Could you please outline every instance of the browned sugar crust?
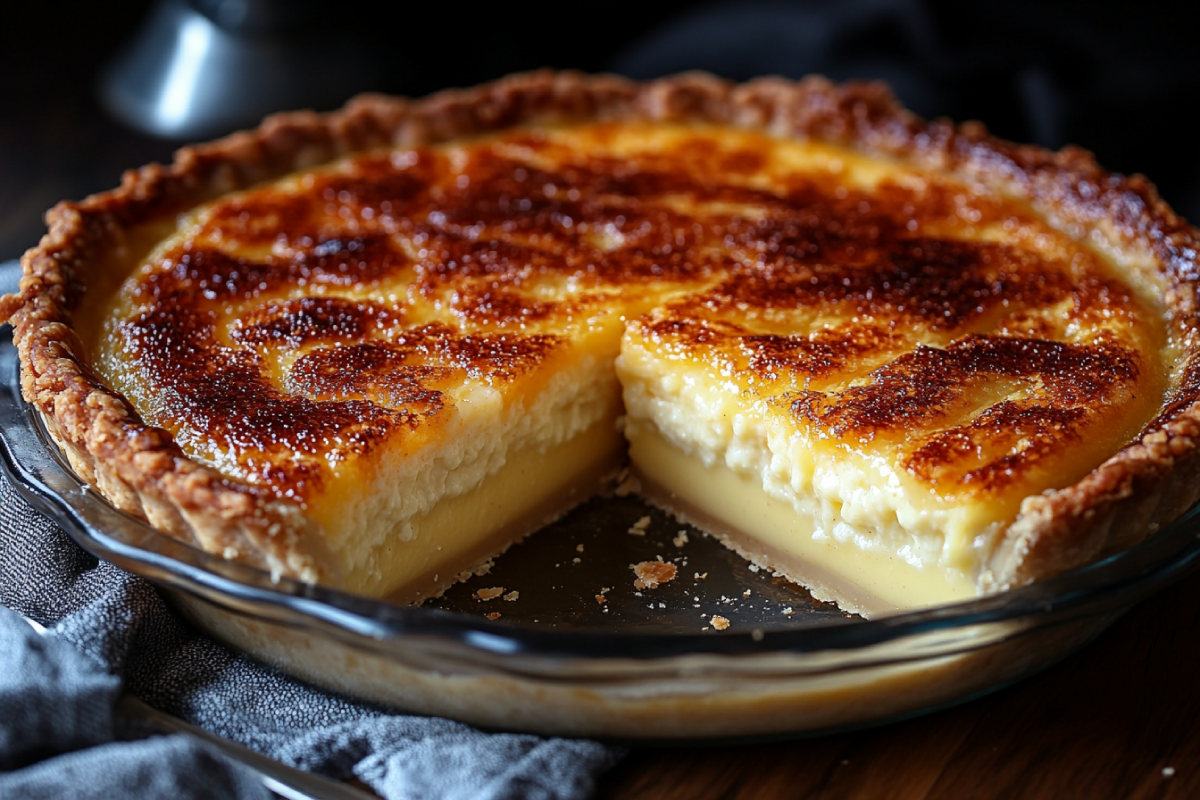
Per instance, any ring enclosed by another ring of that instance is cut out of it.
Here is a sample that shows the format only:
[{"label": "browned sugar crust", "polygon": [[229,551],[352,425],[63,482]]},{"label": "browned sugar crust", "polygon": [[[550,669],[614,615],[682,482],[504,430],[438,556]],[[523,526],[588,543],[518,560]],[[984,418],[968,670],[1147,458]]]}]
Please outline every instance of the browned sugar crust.
[{"label": "browned sugar crust", "polygon": [[[703,128],[677,132],[669,147],[614,156],[599,149],[627,126],[587,127],[590,149],[575,151],[545,133],[522,129],[460,146],[451,154],[431,146],[362,156],[288,186],[270,186],[217,202],[185,240],[154,259],[132,293],[140,312],[118,327],[138,384],[152,387],[140,407],[192,452],[215,451],[240,462],[239,477],[301,499],[320,489],[325,465],[430,427],[451,402],[442,389],[467,376],[499,384],[535,368],[562,346],[558,334],[530,334],[530,327],[557,331],[592,303],[630,308],[665,291],[685,293],[647,327],[682,353],[718,349],[749,354],[736,370],[765,384],[784,376],[809,383],[788,402],[795,416],[838,437],[909,436],[915,424],[937,422],[980,376],[1042,384],[1042,391],[939,434],[912,453],[905,465],[918,478],[983,490],[1004,488],[1064,441],[1079,440],[1095,406],[1130,392],[1140,372],[1137,352],[1116,342],[1056,344],[1056,316],[1075,325],[1133,314],[1128,287],[1104,275],[1093,252],[1076,245],[1057,261],[1020,243],[962,240],[962,224],[1037,227],[1026,207],[929,177],[918,189],[890,182],[854,190],[835,172],[774,173],[770,191],[735,183],[769,167],[775,140],[762,136],[722,141]],[[812,336],[761,334],[740,324],[745,318],[798,309],[840,318]],[[814,391],[820,384],[853,376],[856,364],[888,357],[867,385],[831,392]],[[401,297],[388,303],[321,295],[278,297],[296,291],[396,291]],[[263,376],[272,351],[302,352],[278,382]],[[948,336],[945,348],[913,347],[904,332],[931,330]],[[533,293],[537,286],[568,279],[581,289],[564,298]],[[422,323],[441,300],[451,312],[448,322]],[[1017,453],[1001,444],[1029,440]],[[977,463],[950,475],[965,457]]]},{"label": "browned sugar crust", "polygon": [[[639,85],[615,78],[541,73],[416,102],[367,96],[332,115],[294,114],[269,119],[260,130],[180,152],[174,165],[127,173],[120,189],[50,211],[50,234],[25,256],[21,295],[4,299],[0,312],[13,320],[24,367],[23,388],[81,462],[112,486],[109,496],[169,531],[272,569],[311,578],[319,572],[316,558],[296,549],[298,517],[275,497],[302,496],[314,470],[302,462],[288,475],[266,454],[277,445],[301,452],[335,428],[363,447],[439,413],[442,367],[419,363],[421,353],[437,352],[456,369],[494,371],[498,380],[543,357],[556,342],[517,331],[521,325],[570,310],[526,302],[512,286],[529,273],[584,271],[597,291],[663,279],[697,283],[697,293],[655,321],[696,347],[721,330],[720,308],[749,302],[762,310],[812,299],[888,323],[801,345],[766,333],[750,346],[753,368],[769,376],[802,360],[814,379],[840,371],[879,348],[891,347],[905,319],[954,332],[969,328],[1006,299],[1032,308],[1069,300],[1076,314],[1122,312],[1128,294],[1096,272],[1042,271],[1015,249],[914,234],[957,212],[953,197],[933,191],[915,199],[895,186],[863,198],[808,180],[777,194],[724,185],[703,170],[592,161],[545,173],[485,149],[470,164],[466,186],[445,182],[446,167],[430,144],[545,121],[656,121],[726,124],[783,137],[813,137],[979,182],[1140,263],[1130,268],[1164,291],[1171,334],[1182,348],[1182,370],[1151,436],[1122,450],[1074,487],[1027,501],[984,588],[1000,588],[1064,569],[1135,540],[1194,500],[1196,434],[1196,233],[1166,207],[1143,178],[1109,175],[1076,148],[1056,153],[994,141],[978,124],[925,123],[900,108],[881,86],[762,80],[736,87],[698,74]],[[184,457],[174,440],[147,425],[94,375],[69,324],[93,271],[136,224],[177,213],[213,197],[349,153],[389,145],[405,156],[366,156],[297,199],[260,192],[222,205],[207,223],[206,234],[165,258],[158,279],[143,284],[147,310],[122,331],[166,390],[164,416],[179,412],[263,467],[260,488],[232,482]],[[1008,341],[969,335],[938,355],[920,351],[867,386],[828,418],[815,398],[796,397],[794,412],[848,431],[903,425],[923,407],[908,392],[945,390],[927,379],[930,368],[1016,370]],[[421,296],[450,291],[460,327],[412,326],[401,310],[316,296],[260,305],[238,320],[210,391],[198,386],[214,362],[189,366],[189,353],[215,352],[211,303],[254,301],[280,285],[349,286],[382,280],[408,269]],[[1041,375],[1049,397],[1035,409],[1006,408],[981,437],[1012,421],[1037,445],[1048,427],[1071,425],[1072,398],[1097,396],[1142,370],[1135,353],[1103,341],[1080,352],[1066,347],[1037,352],[1027,368]],[[339,351],[316,351],[292,372],[294,395],[266,386],[253,349],[297,342],[348,342],[364,332],[381,340]],[[704,201],[755,204],[767,210],[764,225],[731,216],[700,226],[667,208],[607,204],[604,198],[647,198],[682,193]],[[762,157],[750,150],[713,155],[702,141],[676,157],[718,176],[755,171]],[[625,226],[633,234],[619,253],[588,251],[577,224]],[[950,452],[974,442],[969,431],[920,451],[910,468],[932,475]],[[247,406],[296,441],[257,438],[232,423]],[[272,248],[272,255],[253,260],[228,255],[212,242],[221,237]],[[999,334],[1036,338],[1040,319],[1012,317]],[[417,258],[393,245],[397,233],[423,244]],[[1135,507],[1144,515],[1135,530],[1112,528]],[[1068,361],[1083,379],[1054,382]],[[979,203],[979,217],[1015,211]]]}]

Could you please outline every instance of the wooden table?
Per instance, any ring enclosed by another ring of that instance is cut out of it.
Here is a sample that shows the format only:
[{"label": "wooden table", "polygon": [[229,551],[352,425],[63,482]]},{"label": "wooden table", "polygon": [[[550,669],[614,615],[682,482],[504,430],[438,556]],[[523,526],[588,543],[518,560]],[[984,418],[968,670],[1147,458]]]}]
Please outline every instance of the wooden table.
[{"label": "wooden table", "polygon": [[637,749],[601,782],[598,797],[607,800],[754,800],[765,798],[927,800],[985,800],[1014,798],[1112,800],[1119,798],[1200,798],[1200,575],[1195,574],[1135,608],[1086,649],[1027,681],[971,703],[922,718],[872,730],[778,744],[715,748]]}]

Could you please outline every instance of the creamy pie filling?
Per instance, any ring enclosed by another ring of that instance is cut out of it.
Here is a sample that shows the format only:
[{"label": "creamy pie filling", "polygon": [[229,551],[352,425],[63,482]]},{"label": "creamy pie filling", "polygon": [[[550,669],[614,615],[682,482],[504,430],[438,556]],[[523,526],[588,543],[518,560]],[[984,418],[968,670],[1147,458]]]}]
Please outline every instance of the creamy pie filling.
[{"label": "creamy pie filling", "polygon": [[598,123],[511,131],[474,140],[361,155],[215,201],[180,218],[171,234],[127,269],[129,276],[90,326],[93,364],[150,424],[166,428],[187,453],[236,482],[301,508],[314,552],[328,553],[320,579],[362,593],[420,599],[588,495],[629,456],[655,501],[715,532],[749,558],[810,584],[817,594],[864,612],[935,604],[976,594],[998,543],[1028,497],[1075,482],[1136,435],[1162,404],[1168,343],[1154,289],[1125,282],[1102,253],[1014,201],[969,181],[824,144],[717,127],[639,123]]}]

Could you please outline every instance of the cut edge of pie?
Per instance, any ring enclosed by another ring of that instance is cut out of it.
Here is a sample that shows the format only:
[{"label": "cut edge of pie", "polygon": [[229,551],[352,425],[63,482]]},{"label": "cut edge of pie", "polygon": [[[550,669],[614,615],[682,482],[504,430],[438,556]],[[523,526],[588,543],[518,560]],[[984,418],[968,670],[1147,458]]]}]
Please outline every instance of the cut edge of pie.
[{"label": "cut edge of pie", "polygon": [[[144,517],[156,528],[218,554],[305,581],[340,580],[329,574],[320,542],[307,535],[302,509],[255,486],[232,480],[190,458],[165,431],[149,426],[92,368],[72,324],[83,297],[101,281],[109,254],[141,248],[132,231],[225,194],[367,149],[437,143],[540,122],[617,120],[713,123],[768,133],[772,136],[820,140],[958,176],[1024,201],[1056,225],[1088,240],[1120,265],[1127,277],[1162,295],[1172,336],[1181,346],[1161,413],[1130,443],[1071,486],[1026,498],[970,592],[948,589],[952,597],[1000,591],[1070,569],[1134,544],[1186,510],[1200,495],[1200,348],[1197,313],[1200,235],[1170,210],[1144,177],[1107,174],[1082,150],[1070,147],[1058,153],[997,141],[980,125],[921,120],[900,107],[885,88],[876,84],[835,85],[818,77],[796,82],[768,78],[738,85],[696,73],[640,84],[616,77],[540,72],[415,101],[364,95],[334,114],[292,113],[269,118],[258,130],[179,151],[173,164],[126,172],[120,188],[73,203],[61,203],[48,213],[49,234],[23,257],[21,293],[0,300],[0,317],[11,320],[22,363],[22,388],[79,474],[121,509]],[[443,568],[448,573],[465,568],[533,527],[583,497],[518,513],[479,553]],[[722,537],[753,560],[821,585],[825,579],[772,550],[728,533]],[[663,474],[646,476],[659,503],[721,535],[718,512],[673,501]],[[866,612],[898,605],[886,596],[855,600],[850,589],[829,585],[824,593]],[[596,470],[581,469],[580,484],[592,482],[616,462],[605,452],[595,460]],[[650,431],[633,446],[662,450],[663,438]],[[730,476],[713,474],[714,487]]]}]

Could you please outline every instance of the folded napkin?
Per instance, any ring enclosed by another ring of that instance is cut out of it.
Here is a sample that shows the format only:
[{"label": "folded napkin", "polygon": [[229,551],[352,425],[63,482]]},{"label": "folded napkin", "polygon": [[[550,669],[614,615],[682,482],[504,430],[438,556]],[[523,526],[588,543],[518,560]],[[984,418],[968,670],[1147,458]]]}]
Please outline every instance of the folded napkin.
[{"label": "folded napkin", "polygon": [[0,608],[0,797],[103,797],[258,798],[270,795],[245,769],[225,760],[191,737],[177,735],[119,742],[130,734],[113,715],[114,702],[126,691],[154,707],[284,763],[338,780],[357,778],[385,798],[490,798],[585,798],[593,792],[596,777],[619,760],[624,751],[594,742],[480,731],[450,720],[398,714],[312,687],[229,650],[198,633],[172,611],[149,583],[83,552],[55,525],[31,509],[0,475],[0,603],[49,629],[43,638],[16,615]]}]

